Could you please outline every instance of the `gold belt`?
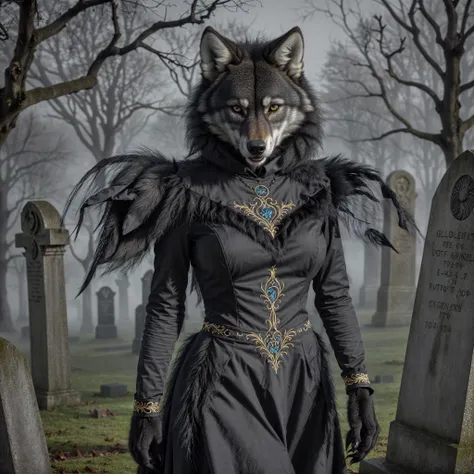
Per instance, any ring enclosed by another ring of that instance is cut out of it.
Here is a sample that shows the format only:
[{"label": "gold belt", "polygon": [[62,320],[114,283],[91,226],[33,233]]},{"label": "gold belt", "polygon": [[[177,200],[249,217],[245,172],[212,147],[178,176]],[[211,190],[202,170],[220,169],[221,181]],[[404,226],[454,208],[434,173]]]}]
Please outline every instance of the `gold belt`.
[{"label": "gold belt", "polygon": [[312,326],[309,318],[301,325],[287,329],[280,329],[272,327],[264,333],[260,333],[245,331],[227,326],[205,321],[200,331],[208,332],[215,336],[227,338],[239,341],[248,341],[256,345],[256,349],[262,353],[275,371],[277,373],[280,366],[282,356],[288,353],[286,351],[294,345],[291,341],[310,330]]}]

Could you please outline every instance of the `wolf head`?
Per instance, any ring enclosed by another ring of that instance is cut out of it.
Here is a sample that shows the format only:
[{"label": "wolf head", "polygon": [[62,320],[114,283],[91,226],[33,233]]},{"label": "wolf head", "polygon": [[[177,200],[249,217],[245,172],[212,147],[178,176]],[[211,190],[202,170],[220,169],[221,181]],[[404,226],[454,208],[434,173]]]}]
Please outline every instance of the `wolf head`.
[{"label": "wolf head", "polygon": [[188,108],[188,122],[187,133],[192,153],[197,152],[212,141],[223,143],[232,148],[251,168],[256,169],[275,156],[291,155],[292,159],[301,160],[311,155],[320,144],[322,133],[318,103],[303,73],[303,58],[304,44],[301,29],[295,27],[282,36],[270,42],[236,43],[218,33],[212,27],[207,27],[202,36],[200,47],[200,62],[202,79],[193,96]]}]

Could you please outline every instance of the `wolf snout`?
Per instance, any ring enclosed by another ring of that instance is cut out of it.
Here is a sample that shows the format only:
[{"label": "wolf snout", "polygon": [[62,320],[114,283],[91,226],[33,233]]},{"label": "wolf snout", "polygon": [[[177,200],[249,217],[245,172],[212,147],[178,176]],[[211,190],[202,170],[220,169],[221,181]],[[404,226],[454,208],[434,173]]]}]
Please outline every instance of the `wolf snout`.
[{"label": "wolf snout", "polygon": [[266,142],[263,140],[249,140],[247,143],[247,148],[250,154],[255,155],[260,155],[264,153],[266,149]]}]

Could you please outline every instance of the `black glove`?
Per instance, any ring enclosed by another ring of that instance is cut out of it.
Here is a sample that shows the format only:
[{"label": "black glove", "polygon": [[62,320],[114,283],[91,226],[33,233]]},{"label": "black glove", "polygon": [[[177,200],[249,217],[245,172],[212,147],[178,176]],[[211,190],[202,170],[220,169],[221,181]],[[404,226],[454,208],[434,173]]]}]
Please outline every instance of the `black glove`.
[{"label": "black glove", "polygon": [[159,474],[163,469],[163,445],[162,416],[145,417],[134,413],[132,416],[129,434],[129,449],[132,456],[135,461],[140,467],[139,472],[143,473],[147,472]]},{"label": "black glove", "polygon": [[346,436],[346,449],[349,454],[346,458],[350,458],[350,464],[358,463],[375,447],[380,432],[380,428],[376,418],[375,413],[372,395],[373,391],[369,388],[355,388],[348,393],[349,396],[347,410],[350,429]]}]

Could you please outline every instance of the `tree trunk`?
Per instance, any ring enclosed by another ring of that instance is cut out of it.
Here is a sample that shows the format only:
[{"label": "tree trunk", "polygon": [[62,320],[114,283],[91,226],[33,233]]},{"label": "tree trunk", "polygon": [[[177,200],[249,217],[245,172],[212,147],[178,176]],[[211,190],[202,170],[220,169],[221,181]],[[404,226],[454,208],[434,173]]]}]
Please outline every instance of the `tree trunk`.
[{"label": "tree trunk", "polygon": [[93,318],[92,307],[92,288],[89,284],[82,294],[82,323],[80,332],[84,334],[90,334],[94,332]]}]

